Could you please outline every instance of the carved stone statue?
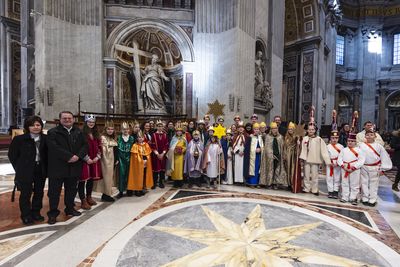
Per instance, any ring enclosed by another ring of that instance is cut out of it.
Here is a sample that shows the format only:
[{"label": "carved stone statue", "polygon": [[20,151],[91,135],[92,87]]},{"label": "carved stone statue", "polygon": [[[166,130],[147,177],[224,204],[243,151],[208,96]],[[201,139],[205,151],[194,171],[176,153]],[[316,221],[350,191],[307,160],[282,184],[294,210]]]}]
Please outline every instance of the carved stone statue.
[{"label": "carved stone statue", "polygon": [[260,85],[258,84],[263,84],[264,82],[263,63],[264,65],[263,58],[262,60],[263,55],[262,51],[258,51],[257,54],[257,56],[255,62],[255,68],[256,66],[255,74],[255,78],[256,86]]},{"label": "carved stone statue", "polygon": [[262,103],[263,108],[265,108],[268,112],[273,108],[272,99],[272,89],[267,80],[266,82],[264,78],[264,74],[263,65],[264,67],[263,55],[262,51],[257,51],[257,54],[255,62],[255,100],[256,100]]},{"label": "carved stone statue", "polygon": [[164,81],[169,81],[170,79],[164,73],[162,66],[157,63],[159,59],[157,55],[153,54],[150,65],[146,66],[144,70],[141,70],[141,74],[143,75],[142,82],[140,90],[141,91],[141,95],[144,101],[144,108],[153,112],[162,113],[166,113],[166,102],[170,101],[168,96],[165,91]]}]

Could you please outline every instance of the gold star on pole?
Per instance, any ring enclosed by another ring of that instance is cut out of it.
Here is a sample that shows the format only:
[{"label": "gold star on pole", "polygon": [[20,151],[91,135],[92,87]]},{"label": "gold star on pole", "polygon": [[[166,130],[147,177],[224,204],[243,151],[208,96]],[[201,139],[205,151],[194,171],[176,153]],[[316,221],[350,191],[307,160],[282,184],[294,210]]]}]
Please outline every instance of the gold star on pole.
[{"label": "gold star on pole", "polygon": [[163,267],[187,267],[185,266],[197,267],[223,265],[228,266],[276,266],[283,267],[292,266],[291,262],[297,262],[322,265],[347,266],[373,266],[368,264],[302,247],[290,244],[288,242],[319,226],[322,222],[271,229],[266,229],[262,217],[260,205],[257,205],[250,213],[241,225],[236,224],[228,219],[204,206],[201,207],[215,227],[217,231],[192,229],[185,229],[169,227],[151,226],[150,228],[201,243],[208,246],[207,247],[163,265]]},{"label": "gold star on pole", "polygon": [[215,121],[218,116],[220,116],[225,115],[223,111],[225,104],[220,104],[218,100],[215,100],[214,103],[208,103],[208,105],[209,109],[208,114],[213,114]]}]

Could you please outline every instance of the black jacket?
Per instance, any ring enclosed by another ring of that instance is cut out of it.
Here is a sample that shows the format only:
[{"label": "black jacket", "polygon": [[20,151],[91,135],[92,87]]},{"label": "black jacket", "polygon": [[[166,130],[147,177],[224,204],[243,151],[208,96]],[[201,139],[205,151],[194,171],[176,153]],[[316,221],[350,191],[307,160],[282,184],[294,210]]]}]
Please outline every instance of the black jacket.
[{"label": "black jacket", "polygon": [[393,165],[398,166],[400,166],[400,137],[398,136],[393,136],[390,143],[391,148],[394,149],[394,153],[392,159]]},{"label": "black jacket", "polygon": [[[16,173],[15,178],[16,182],[25,182],[29,183],[33,182],[33,178],[34,170],[36,163],[35,161],[36,157],[36,146],[34,141],[29,133],[14,137],[10,145],[8,153],[8,157]],[[40,159],[42,170],[42,177],[45,178],[47,177],[47,136],[41,133],[40,145],[39,147]]]},{"label": "black jacket", "polygon": [[[58,125],[57,127],[53,128],[48,131],[48,154],[49,158],[48,163],[48,178],[66,178],[73,177],[77,178],[81,176],[83,159],[87,155],[88,147],[86,139],[84,135],[80,129],[74,126],[69,133],[62,125]],[[81,159],[74,163],[68,163],[68,161],[75,155]]]}]

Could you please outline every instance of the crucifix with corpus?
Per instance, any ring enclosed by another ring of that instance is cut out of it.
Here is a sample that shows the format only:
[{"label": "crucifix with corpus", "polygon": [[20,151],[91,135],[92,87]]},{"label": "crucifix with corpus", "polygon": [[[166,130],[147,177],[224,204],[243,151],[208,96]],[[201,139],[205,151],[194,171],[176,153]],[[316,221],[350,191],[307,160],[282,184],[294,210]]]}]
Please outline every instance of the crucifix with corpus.
[{"label": "crucifix with corpus", "polygon": [[[115,51],[119,51],[126,52],[130,54],[132,54],[133,64],[132,62],[132,67],[135,78],[137,90],[136,91],[138,100],[141,99],[140,92],[141,82],[141,78],[140,65],[139,56],[143,56],[148,58],[152,58],[152,53],[146,51],[140,50],[139,49],[138,43],[134,41],[133,43],[133,47],[130,47],[118,44],[115,44]],[[139,110],[144,110],[145,113],[143,102],[139,101],[138,102],[138,106]]]}]

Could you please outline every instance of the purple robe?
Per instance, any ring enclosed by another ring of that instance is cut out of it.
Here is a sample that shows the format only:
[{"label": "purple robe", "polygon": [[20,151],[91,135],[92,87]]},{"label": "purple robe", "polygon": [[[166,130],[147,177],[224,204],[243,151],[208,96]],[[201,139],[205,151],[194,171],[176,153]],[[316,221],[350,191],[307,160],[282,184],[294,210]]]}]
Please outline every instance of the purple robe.
[{"label": "purple robe", "polygon": [[[185,158],[184,173],[188,175],[190,177],[196,178],[201,176],[202,165],[202,161],[204,149],[204,146],[200,139],[196,142],[193,138],[189,143],[186,151]],[[196,152],[199,155],[195,156]]]}]

